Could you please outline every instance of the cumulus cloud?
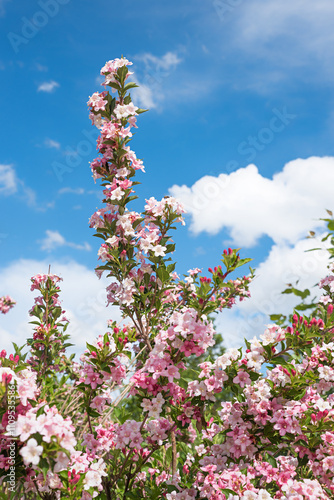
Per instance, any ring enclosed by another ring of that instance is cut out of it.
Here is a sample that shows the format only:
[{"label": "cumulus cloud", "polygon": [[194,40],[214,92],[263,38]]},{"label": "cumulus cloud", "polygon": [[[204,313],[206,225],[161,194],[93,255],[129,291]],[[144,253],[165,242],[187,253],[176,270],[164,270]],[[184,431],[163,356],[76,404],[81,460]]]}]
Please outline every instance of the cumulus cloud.
[{"label": "cumulus cloud", "polygon": [[[256,268],[256,277],[251,285],[251,298],[238,304],[232,309],[219,314],[217,322],[217,328],[223,335],[225,345],[229,347],[240,347],[243,343],[243,339],[258,336],[262,333],[266,325],[270,323],[269,314],[282,314],[289,315],[300,300],[294,295],[281,293],[290,284],[294,285],[298,282],[297,288],[302,289],[308,288],[311,293],[309,297],[320,297],[321,291],[316,285],[328,272],[329,255],[319,237],[311,240],[301,240],[294,247],[284,244],[273,245],[267,258]],[[324,249],[310,252],[306,251],[315,247]]]},{"label": "cumulus cloud", "polygon": [[92,247],[86,242],[83,244],[78,244],[71,242],[66,241],[66,239],[57,231],[50,230],[46,230],[46,237],[40,241],[41,249],[49,252],[57,248],[66,246],[74,249],[90,251]]},{"label": "cumulus cloud", "polygon": [[17,192],[18,179],[17,179],[15,171],[12,165],[4,165],[0,164],[0,194],[8,196]]},{"label": "cumulus cloud", "polygon": [[170,194],[181,200],[191,217],[191,230],[196,234],[205,231],[210,234],[215,234],[224,229],[228,231],[234,243],[238,246],[250,247],[256,244],[261,236],[267,235],[277,244],[287,243],[294,244],[309,231],[322,226],[318,219],[323,216],[325,209],[333,209],[334,157],[311,157],[307,159],[297,159],[286,164],[283,169],[270,179],[262,176],[255,165],[250,165],[229,174],[222,173],[218,177],[204,176],[191,187],[174,185],[169,190]]},{"label": "cumulus cloud", "polygon": [[58,82],[51,80],[53,81],[48,82],[44,82],[38,86],[37,92],[44,92],[49,93],[53,92],[56,88],[60,86]]},{"label": "cumulus cloud", "polygon": [[[106,307],[106,293],[105,289],[110,280],[102,278],[99,281],[94,272],[74,261],[62,262],[52,261],[51,266],[51,272],[63,278],[60,297],[70,323],[67,333],[71,335],[71,342],[76,345],[69,351],[82,353],[86,342],[92,342],[97,335],[105,333],[108,319],[120,321],[121,317],[119,309],[113,306]],[[31,319],[28,313],[34,303],[34,298],[38,293],[30,291],[30,278],[39,273],[47,273],[50,261],[42,261],[22,259],[13,262],[4,269],[0,269],[0,295],[8,294],[14,298],[17,303],[14,309],[1,318],[0,336],[2,349],[12,352],[11,344],[13,341],[20,346],[24,344],[27,338],[31,337],[32,331]]]}]

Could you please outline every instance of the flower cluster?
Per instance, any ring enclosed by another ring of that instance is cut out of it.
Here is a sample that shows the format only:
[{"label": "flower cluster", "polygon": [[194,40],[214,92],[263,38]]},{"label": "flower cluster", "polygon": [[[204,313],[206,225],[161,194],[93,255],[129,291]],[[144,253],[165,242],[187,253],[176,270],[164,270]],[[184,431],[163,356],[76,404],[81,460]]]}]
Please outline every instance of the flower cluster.
[{"label": "flower cluster", "polygon": [[0,312],[3,314],[7,314],[11,308],[13,308],[16,303],[9,295],[1,297],[0,298]]}]

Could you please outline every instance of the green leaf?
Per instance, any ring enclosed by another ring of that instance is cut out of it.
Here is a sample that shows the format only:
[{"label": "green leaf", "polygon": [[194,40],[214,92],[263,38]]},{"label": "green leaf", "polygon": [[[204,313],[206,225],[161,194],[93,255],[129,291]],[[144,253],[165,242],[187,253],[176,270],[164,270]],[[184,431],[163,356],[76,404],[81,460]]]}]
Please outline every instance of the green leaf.
[{"label": "green leaf", "polygon": [[88,343],[86,343],[87,349],[89,349],[90,352],[95,351],[96,351],[96,347]]},{"label": "green leaf", "polygon": [[124,90],[127,91],[132,88],[140,87],[134,82],[130,82],[128,83],[124,86]]},{"label": "green leaf", "polygon": [[107,239],[105,237],[105,235],[98,233],[92,235],[95,237],[98,237],[103,239],[103,240]]},{"label": "green leaf", "polygon": [[107,85],[110,86],[112,88],[114,88],[116,90],[120,90],[120,85],[118,83],[114,82],[111,82]]},{"label": "green leaf", "polygon": [[295,307],[295,310],[299,311],[303,311],[309,309],[313,309],[317,307],[317,304],[311,303],[313,304],[300,304]]},{"label": "green leaf", "polygon": [[93,418],[101,416],[99,415],[101,414],[97,412],[97,411],[90,407],[87,407],[86,410],[87,414],[91,417]]},{"label": "green leaf", "polygon": [[237,493],[230,489],[221,489],[220,491],[228,498],[229,495],[237,495]]},{"label": "green leaf", "polygon": [[160,279],[162,283],[164,283],[168,281],[170,276],[169,272],[167,271],[165,267],[161,266],[160,266],[157,271],[157,275],[159,279]]},{"label": "green leaf", "polygon": [[235,264],[234,265],[235,269],[253,260],[252,258],[244,258],[246,259],[241,259]]},{"label": "green leaf", "polygon": [[125,66],[123,66],[117,69],[117,74],[119,78],[121,84],[123,85],[124,82],[127,74],[128,72],[128,68]]}]

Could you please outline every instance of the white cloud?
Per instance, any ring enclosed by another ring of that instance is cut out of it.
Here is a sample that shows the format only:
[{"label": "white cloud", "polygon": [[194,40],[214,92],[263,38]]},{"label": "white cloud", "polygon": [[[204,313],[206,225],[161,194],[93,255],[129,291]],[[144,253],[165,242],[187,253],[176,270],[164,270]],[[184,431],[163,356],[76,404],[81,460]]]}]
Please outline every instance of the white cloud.
[{"label": "white cloud", "polygon": [[[92,342],[97,335],[105,333],[108,319],[120,321],[121,317],[117,307],[106,307],[106,293],[105,289],[110,280],[104,279],[98,280],[94,272],[74,261],[63,262],[53,261],[51,265],[51,272],[62,277],[60,298],[70,323],[67,333],[71,334],[71,341],[76,347],[70,348],[71,352],[83,352],[86,342]],[[30,291],[30,278],[39,273],[47,273],[50,261],[24,260],[13,261],[6,269],[0,269],[0,296],[8,294],[14,298],[17,302],[16,306],[6,315],[2,315],[0,331],[1,345],[0,350],[4,348],[10,353],[12,349],[11,345],[12,341],[21,346],[32,333],[32,325],[27,324],[32,320],[28,313],[34,303],[34,298],[38,293]]]},{"label": "white cloud", "polygon": [[50,93],[54,91],[58,86],[59,88],[59,83],[56,83],[58,82],[51,80],[53,81],[48,82],[44,82],[38,86],[37,92],[45,92]]},{"label": "white cloud", "polygon": [[58,194],[72,194],[83,195],[85,192],[84,188],[77,188],[63,187],[65,188],[61,188],[58,192]]},{"label": "white cloud", "polygon": [[0,164],[0,194],[6,195],[11,195],[17,192],[18,179],[17,179],[15,171],[12,165],[4,165]]},{"label": "white cloud", "polygon": [[267,235],[276,243],[280,244],[284,242],[294,243],[309,231],[322,226],[318,219],[324,215],[325,209],[334,209],[333,191],[334,181],[334,157],[311,157],[307,159],[297,159],[286,164],[281,172],[276,173],[271,180],[262,176],[255,165],[250,165],[229,174],[221,174],[217,177],[205,176],[200,179],[191,187],[174,185],[169,189],[170,194],[180,199],[191,216],[191,230],[197,234],[204,231],[210,234],[215,234],[224,229],[229,231],[234,244],[238,246],[250,247],[256,244],[261,236]]},{"label": "white cloud", "polygon": [[171,69],[175,69],[176,66],[182,62],[182,59],[178,57],[178,55],[174,52],[169,51],[164,55],[162,57],[158,57],[150,53],[145,53],[141,55],[136,55],[135,59],[143,62],[147,70],[150,68],[153,74],[155,70],[157,72],[161,70],[168,71]]},{"label": "white cloud", "polygon": [[46,147],[51,148],[60,149],[61,146],[59,142],[56,141],[49,138],[45,139],[44,143]]},{"label": "white cloud", "polygon": [[308,288],[311,292],[310,299],[321,296],[320,290],[313,286],[328,274],[327,266],[329,262],[329,256],[327,250],[308,252],[304,251],[316,247],[324,247],[319,237],[316,239],[299,241],[295,246],[291,247],[287,245],[274,245],[265,261],[260,264],[256,270],[256,277],[251,285],[251,298],[236,305],[232,309],[219,314],[217,321],[217,329],[223,336],[225,344],[229,347],[241,347],[244,337],[249,339],[255,335],[259,336],[263,331],[266,325],[270,323],[269,314],[281,313],[288,316],[300,301],[297,297],[291,294],[284,294],[280,293],[290,284],[295,285],[298,280],[297,288],[302,289]]},{"label": "white cloud", "polygon": [[49,252],[57,248],[65,246],[75,249],[80,250],[91,251],[91,246],[86,242],[83,244],[78,244],[71,242],[66,241],[66,239],[57,231],[50,230],[46,230],[46,237],[40,241],[41,249]]},{"label": "white cloud", "polygon": [[24,182],[18,178],[14,168],[12,165],[0,165],[0,195],[8,196],[16,194],[20,196],[25,202],[28,206],[32,206],[36,205],[36,194],[31,188],[26,186]]},{"label": "white cloud", "polygon": [[157,98],[156,94],[153,98],[153,91],[146,85],[139,82],[138,83],[139,87],[135,89],[134,90],[135,99],[138,106],[143,108],[144,109],[153,109],[157,107],[156,96]]},{"label": "white cloud", "polygon": [[162,56],[158,57],[150,53],[146,53],[133,57],[144,66],[138,69],[138,76],[136,70],[136,80],[139,86],[140,87],[133,90],[134,99],[144,108],[151,109],[159,107],[159,105],[164,99],[166,91],[166,80],[175,69],[183,60],[175,52],[169,51]]},{"label": "white cloud", "polygon": [[[239,49],[245,53],[255,55],[257,60],[265,59],[270,67],[262,68],[261,80],[274,81],[278,82],[287,75],[291,78],[291,70],[297,69],[299,77],[305,69],[312,78],[322,78],[326,75],[334,78],[333,65],[334,60],[332,51],[327,49],[334,44],[334,32],[332,28],[334,11],[334,3],[330,0],[296,0],[292,1],[288,0],[265,0],[240,1],[235,7],[227,9],[218,8],[230,3],[219,0],[215,2],[217,6],[217,13],[239,36],[231,38],[233,47]],[[260,89],[265,85],[264,81],[259,82],[258,71],[254,75],[254,85],[258,81]],[[275,70],[270,69],[273,62]],[[224,53],[226,50],[226,44],[224,44]]]}]

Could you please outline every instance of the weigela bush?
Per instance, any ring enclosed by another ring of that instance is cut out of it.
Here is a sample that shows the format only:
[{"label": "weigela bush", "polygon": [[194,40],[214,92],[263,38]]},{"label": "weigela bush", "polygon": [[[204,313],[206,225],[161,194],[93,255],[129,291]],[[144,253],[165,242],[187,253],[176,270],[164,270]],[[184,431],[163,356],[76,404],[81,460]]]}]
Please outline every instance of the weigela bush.
[{"label": "weigela bush", "polygon": [[[124,320],[120,325],[110,319],[106,330],[84,351],[78,363],[66,355],[68,321],[59,299],[60,277],[50,274],[33,276],[31,289],[39,293],[31,310],[33,334],[27,342],[29,349],[25,355],[15,344],[13,355],[2,351],[0,372],[1,424],[0,457],[2,498],[49,499],[156,499],[179,500],[210,499],[215,500],[334,499],[334,311],[334,264],[329,264],[329,275],[319,282],[323,295],[310,316],[293,314],[288,325],[270,324],[259,337],[246,342],[245,348],[231,349],[215,357],[204,357],[208,351],[214,352],[216,334],[211,316],[248,297],[253,274],[234,279],[235,271],[251,259],[240,259],[238,249],[225,249],[220,263],[204,277],[197,267],[181,278],[177,275],[171,255],[175,247],[171,235],[177,222],[183,224],[181,204],[173,197],[147,199],[142,213],[127,208],[136,197],[134,193],[136,170],[144,171],[143,163],[129,147],[133,128],[137,128],[137,117],[144,111],[133,104],[129,92],[136,84],[128,81],[130,61],[122,58],[106,63],[101,71],[106,91],[93,93],[88,102],[92,122],[100,131],[97,146],[99,155],[91,164],[94,179],[101,183],[104,195],[103,206],[91,216],[90,224],[101,241],[96,272],[99,277],[104,273],[111,279],[107,289],[107,303],[120,307]],[[5,296],[0,303],[2,313],[15,303]]]}]

